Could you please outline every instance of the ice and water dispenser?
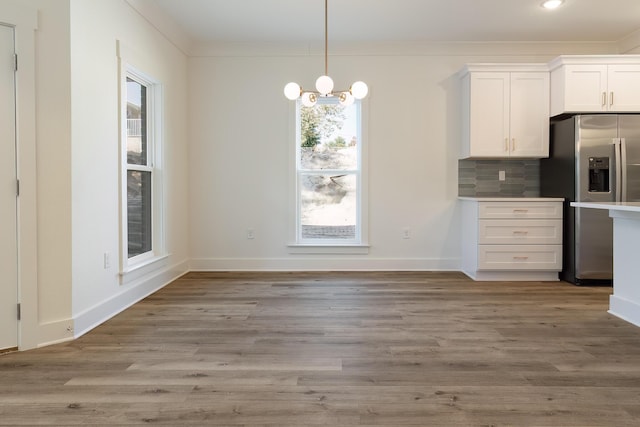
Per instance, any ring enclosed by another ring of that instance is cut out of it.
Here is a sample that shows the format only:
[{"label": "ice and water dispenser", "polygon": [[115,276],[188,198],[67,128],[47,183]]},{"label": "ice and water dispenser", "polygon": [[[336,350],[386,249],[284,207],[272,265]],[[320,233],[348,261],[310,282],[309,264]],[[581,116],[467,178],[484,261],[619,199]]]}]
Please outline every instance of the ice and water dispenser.
[{"label": "ice and water dispenser", "polygon": [[610,185],[609,157],[589,157],[589,176],[588,191],[591,192],[606,193],[610,192]]}]

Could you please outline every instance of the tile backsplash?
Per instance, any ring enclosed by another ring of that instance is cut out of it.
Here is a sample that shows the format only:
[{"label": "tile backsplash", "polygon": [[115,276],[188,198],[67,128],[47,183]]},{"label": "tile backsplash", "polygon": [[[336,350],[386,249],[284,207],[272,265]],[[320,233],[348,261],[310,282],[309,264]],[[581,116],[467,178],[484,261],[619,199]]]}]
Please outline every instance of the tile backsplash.
[{"label": "tile backsplash", "polygon": [[[539,160],[535,159],[505,160],[465,160],[459,160],[458,169],[458,195],[470,197],[536,197],[540,196]],[[499,171],[505,171],[505,181],[499,181]]]}]

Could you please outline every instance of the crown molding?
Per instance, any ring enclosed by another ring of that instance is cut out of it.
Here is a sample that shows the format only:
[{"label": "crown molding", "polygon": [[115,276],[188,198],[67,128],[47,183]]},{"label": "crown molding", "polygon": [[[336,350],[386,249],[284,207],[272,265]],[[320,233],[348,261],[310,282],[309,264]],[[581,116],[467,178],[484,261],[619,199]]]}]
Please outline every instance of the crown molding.
[{"label": "crown molding", "polygon": [[[520,56],[540,56],[545,62],[549,58],[564,54],[582,54],[586,55],[605,54],[618,54],[618,47],[616,43],[600,42],[575,43],[555,42],[432,42],[369,42],[365,43],[333,43],[330,47],[329,56],[503,56],[507,57]],[[274,56],[319,56],[324,55],[324,45],[319,43],[194,43],[190,53],[193,57]]]},{"label": "crown molding", "polygon": [[151,0],[125,0],[126,3],[133,9],[172,44],[178,48],[184,55],[189,56],[193,42],[189,36],[183,31],[177,23]]}]

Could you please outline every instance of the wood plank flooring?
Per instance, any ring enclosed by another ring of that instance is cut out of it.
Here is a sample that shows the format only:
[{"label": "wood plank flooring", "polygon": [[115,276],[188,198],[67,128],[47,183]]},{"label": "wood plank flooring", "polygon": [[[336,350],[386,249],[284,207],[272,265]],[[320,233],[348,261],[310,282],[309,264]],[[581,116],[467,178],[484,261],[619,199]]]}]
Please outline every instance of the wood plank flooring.
[{"label": "wood plank flooring", "polygon": [[310,426],[640,426],[640,329],[607,314],[610,287],[577,287],[562,282],[548,283],[472,282],[460,273],[383,273],[190,273],[74,342],[29,351],[0,355],[0,425],[185,425],[305,427]]}]

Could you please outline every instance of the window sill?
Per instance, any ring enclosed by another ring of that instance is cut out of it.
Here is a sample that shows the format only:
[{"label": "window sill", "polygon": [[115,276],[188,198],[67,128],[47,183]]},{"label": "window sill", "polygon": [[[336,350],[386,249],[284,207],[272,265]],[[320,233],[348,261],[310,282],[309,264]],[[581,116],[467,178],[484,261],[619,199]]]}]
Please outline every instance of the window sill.
[{"label": "window sill", "polygon": [[362,254],[368,254],[370,245],[364,244],[346,244],[342,245],[332,244],[288,244],[288,252],[291,254],[355,254],[353,255]]},{"label": "window sill", "polygon": [[149,274],[166,266],[169,254],[153,257],[131,266],[129,266],[120,272],[120,284],[123,285],[128,284],[141,278],[148,274]]}]

